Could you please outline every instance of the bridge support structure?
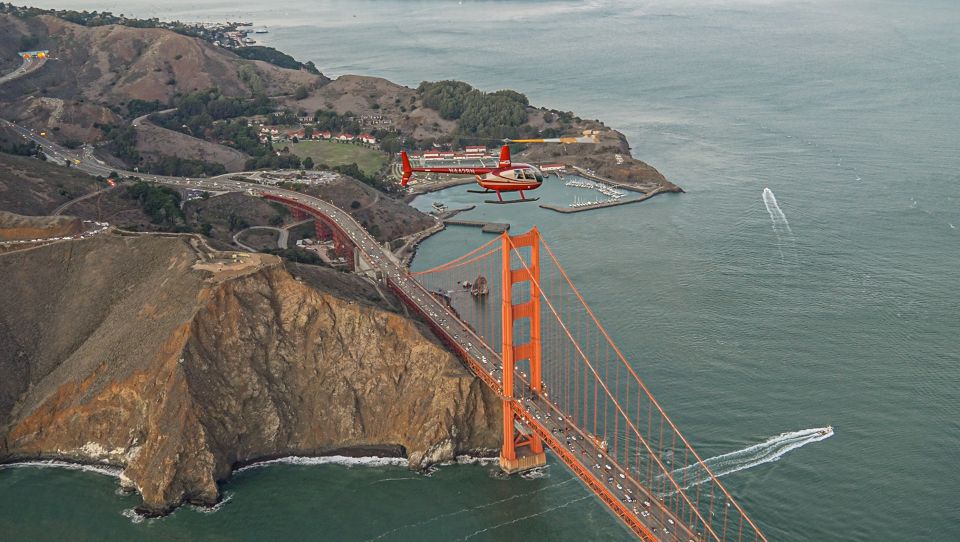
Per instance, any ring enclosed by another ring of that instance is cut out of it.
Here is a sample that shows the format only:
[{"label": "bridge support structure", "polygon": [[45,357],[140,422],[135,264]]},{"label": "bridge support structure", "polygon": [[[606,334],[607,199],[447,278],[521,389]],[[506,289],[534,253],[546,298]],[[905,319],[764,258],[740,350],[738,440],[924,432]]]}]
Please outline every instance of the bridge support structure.
[{"label": "bridge support structure", "polygon": [[[542,353],[540,319],[541,311],[539,293],[534,283],[540,281],[540,233],[534,228],[525,234],[511,236],[504,232],[502,236],[502,315],[501,322],[503,374],[502,394],[503,420],[503,443],[499,460],[501,469],[507,473],[521,472],[545,465],[546,459],[542,440],[539,435],[527,428],[522,419],[515,414],[514,404],[518,400],[515,396],[515,368],[518,361],[528,361],[530,370],[530,391],[539,394],[542,390],[542,374],[541,369]],[[528,341],[521,344],[514,344],[515,323],[525,320],[529,323]],[[529,247],[529,260],[516,269],[512,265],[514,250]],[[514,300],[513,285],[526,285],[527,300]]]},{"label": "bridge support structure", "polygon": [[312,217],[314,222],[316,238],[322,241],[333,240],[333,251],[336,256],[342,258],[349,269],[353,270],[355,263],[355,247],[345,232],[326,215],[319,213],[294,200],[280,196],[265,193],[262,197],[269,200],[278,202],[289,208],[295,219],[300,220]]}]

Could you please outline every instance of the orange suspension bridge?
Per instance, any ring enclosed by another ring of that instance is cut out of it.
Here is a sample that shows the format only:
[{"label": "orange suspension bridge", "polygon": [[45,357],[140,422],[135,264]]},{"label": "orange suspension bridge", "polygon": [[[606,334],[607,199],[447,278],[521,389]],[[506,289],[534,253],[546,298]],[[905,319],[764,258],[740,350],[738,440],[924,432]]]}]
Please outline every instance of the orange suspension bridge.
[{"label": "orange suspension bridge", "polygon": [[536,228],[515,237],[506,233],[456,259],[432,269],[410,274],[393,262],[350,215],[317,198],[275,190],[260,195],[318,219],[318,226],[337,241],[338,254],[353,244],[354,260],[373,270],[408,307],[422,315],[442,341],[462,358],[468,368],[501,396],[503,411],[503,440],[499,466],[509,473],[544,466],[547,447],[642,540],[766,542],[766,538],[677,428],[609,336]]},{"label": "orange suspension bridge", "polygon": [[[536,229],[524,234],[510,237],[507,233],[455,260],[426,271],[412,274],[421,285],[469,328],[473,339],[465,349],[457,336],[453,345],[473,370],[499,393],[503,402],[504,431],[500,465],[508,473],[545,464],[544,446],[548,447],[643,540],[675,540],[758,541],[766,539],[677,428],[609,336]],[[492,357],[471,352],[474,342],[500,347]],[[446,334],[441,323],[439,333]]]}]

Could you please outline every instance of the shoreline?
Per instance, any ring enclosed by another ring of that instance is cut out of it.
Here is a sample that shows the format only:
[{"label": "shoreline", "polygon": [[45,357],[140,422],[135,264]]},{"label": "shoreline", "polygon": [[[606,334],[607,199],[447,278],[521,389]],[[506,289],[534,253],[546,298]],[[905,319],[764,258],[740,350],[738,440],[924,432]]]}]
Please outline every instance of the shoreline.
[{"label": "shoreline", "polygon": [[[223,484],[241,472],[277,465],[298,465],[305,466],[336,465],[348,468],[358,467],[402,467],[409,470],[409,461],[404,447],[399,445],[362,445],[336,448],[310,455],[270,454],[254,460],[235,462],[226,477],[217,480],[218,492],[216,501],[212,503],[186,499],[161,511],[145,509],[140,505],[132,507],[132,513],[141,518],[157,518],[169,515],[185,504],[205,509],[215,509],[229,499],[220,489]],[[0,470],[20,468],[46,469],[53,468],[91,473],[118,479],[119,488],[126,493],[141,493],[135,488],[124,485],[126,466],[114,463],[38,456],[34,458],[8,458],[0,462]],[[448,460],[426,465],[415,472],[428,473],[437,467],[453,465],[483,465],[496,460],[497,450],[465,450]]]},{"label": "shoreline", "polygon": [[418,196],[443,190],[449,188],[475,183],[475,179],[471,177],[469,178],[458,178],[443,182],[431,183],[428,185],[418,185],[411,189],[407,194],[403,196],[402,201],[408,204],[414,200]]}]

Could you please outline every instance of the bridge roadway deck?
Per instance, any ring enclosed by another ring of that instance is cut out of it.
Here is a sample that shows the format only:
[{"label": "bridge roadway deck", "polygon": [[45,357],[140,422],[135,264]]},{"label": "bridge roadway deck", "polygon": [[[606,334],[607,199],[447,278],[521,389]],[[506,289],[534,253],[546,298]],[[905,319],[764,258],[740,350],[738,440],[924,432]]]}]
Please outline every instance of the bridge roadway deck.
[{"label": "bridge roadway deck", "polygon": [[[636,534],[643,540],[700,540],[703,536],[693,532],[644,487],[634,480],[629,470],[613,461],[587,434],[563,419],[562,414],[545,396],[529,394],[516,398],[513,404],[517,414],[531,429],[539,434],[549,448]],[[502,373],[500,356],[431,294],[392,258],[388,256],[378,242],[346,212],[326,201],[294,191],[231,180],[226,176],[203,179],[191,179],[120,171],[126,175],[135,175],[145,180],[167,185],[215,191],[238,191],[260,196],[268,194],[289,200],[291,204],[300,205],[327,216],[348,236],[367,262],[382,272],[392,290],[426,318],[441,339],[458,352],[472,371],[502,396]],[[42,147],[45,152],[55,157],[74,158],[81,161],[74,167],[94,175],[106,175],[115,169],[102,164],[86,154],[73,152],[38,135],[33,131],[0,119],[0,123],[10,126]],[[515,375],[519,387],[530,390],[523,374]]]}]

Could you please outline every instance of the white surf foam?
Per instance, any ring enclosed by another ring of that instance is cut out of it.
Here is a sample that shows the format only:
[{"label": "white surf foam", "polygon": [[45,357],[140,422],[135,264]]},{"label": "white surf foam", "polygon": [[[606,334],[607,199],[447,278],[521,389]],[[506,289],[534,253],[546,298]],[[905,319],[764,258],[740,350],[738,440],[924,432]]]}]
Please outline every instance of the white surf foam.
[{"label": "white surf foam", "polygon": [[0,465],[0,470],[11,468],[58,468],[88,472],[119,478],[122,471],[122,468],[104,465],[93,465],[73,463],[57,460],[37,460],[12,463]]},{"label": "white surf foam", "polygon": [[485,466],[499,463],[498,457],[478,457],[467,455],[460,455],[455,458],[456,464],[461,465],[478,465]]},{"label": "white surf foam", "polygon": [[524,472],[520,475],[523,479],[529,480],[533,480],[550,477],[547,470],[550,466],[546,466],[542,467],[538,467]]},{"label": "white surf foam", "polygon": [[137,524],[141,523],[147,519],[146,517],[138,513],[132,508],[129,509],[126,509],[121,512],[121,515],[129,519],[132,523]]},{"label": "white surf foam", "polygon": [[247,470],[280,464],[299,465],[307,465],[311,466],[333,464],[351,467],[372,467],[393,466],[408,467],[408,460],[404,458],[376,457],[349,457],[336,455],[334,456],[313,457],[291,456],[252,463],[234,471],[239,473]]},{"label": "white surf foam", "polygon": [[229,492],[225,492],[222,499],[213,506],[204,506],[190,505],[190,508],[200,513],[206,514],[210,514],[214,513],[218,511],[228,502],[233,499],[233,494]]},{"label": "white surf foam", "polygon": [[[751,468],[760,465],[777,461],[787,453],[811,443],[822,441],[834,435],[832,427],[814,428],[780,434],[765,441],[736,451],[706,459],[703,462],[713,473],[717,478],[736,472]],[[672,478],[685,489],[707,482],[711,479],[706,470],[699,463],[675,470],[670,473]]]}]

